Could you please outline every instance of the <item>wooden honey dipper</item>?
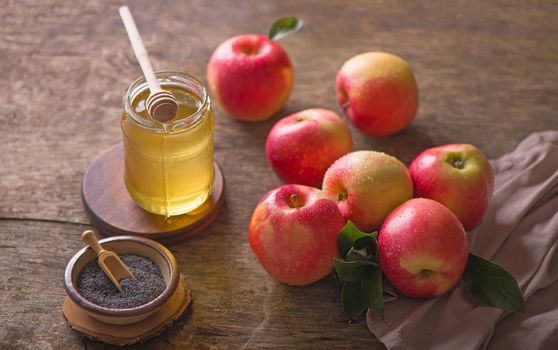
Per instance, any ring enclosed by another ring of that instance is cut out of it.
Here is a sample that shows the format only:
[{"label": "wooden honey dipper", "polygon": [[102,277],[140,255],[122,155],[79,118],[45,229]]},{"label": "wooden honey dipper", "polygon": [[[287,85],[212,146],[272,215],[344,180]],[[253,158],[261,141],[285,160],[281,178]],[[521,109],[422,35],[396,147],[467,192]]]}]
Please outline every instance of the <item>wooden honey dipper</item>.
[{"label": "wooden honey dipper", "polygon": [[147,99],[146,104],[147,111],[152,118],[160,122],[164,123],[173,119],[178,110],[178,104],[175,96],[171,93],[162,89],[159,84],[153,69],[143,42],[137,28],[131,13],[127,6],[123,6],[118,9],[131,43],[138,62],[143,72],[145,78],[149,86],[150,94]]}]

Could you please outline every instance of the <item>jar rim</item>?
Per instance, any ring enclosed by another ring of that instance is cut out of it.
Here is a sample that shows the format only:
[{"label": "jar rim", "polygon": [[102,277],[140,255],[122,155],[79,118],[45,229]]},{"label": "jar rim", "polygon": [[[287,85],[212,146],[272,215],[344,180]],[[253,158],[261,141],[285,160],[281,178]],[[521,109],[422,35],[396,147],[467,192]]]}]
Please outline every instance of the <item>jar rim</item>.
[{"label": "jar rim", "polygon": [[[149,88],[146,80],[143,75],[133,81],[126,91],[123,102],[126,115],[136,124],[142,127],[154,130],[160,132],[166,129],[173,130],[184,125],[192,125],[202,117],[210,103],[208,94],[204,85],[195,77],[189,74],[172,71],[156,71],[155,74],[159,82],[166,82],[170,81],[174,83],[179,83],[189,91],[197,95],[200,99],[202,103],[196,112],[176,121],[171,121],[167,123],[163,123],[158,121],[145,119],[133,110],[132,105],[134,98],[141,92]],[[189,86],[193,84],[200,91],[193,91]]]}]

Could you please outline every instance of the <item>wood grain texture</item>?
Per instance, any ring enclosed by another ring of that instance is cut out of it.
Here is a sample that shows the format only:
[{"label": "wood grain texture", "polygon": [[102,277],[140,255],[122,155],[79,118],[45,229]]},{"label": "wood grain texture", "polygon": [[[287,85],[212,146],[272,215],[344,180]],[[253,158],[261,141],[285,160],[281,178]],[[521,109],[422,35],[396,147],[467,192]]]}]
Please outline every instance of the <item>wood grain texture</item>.
[{"label": "wood grain texture", "polygon": [[[141,1],[130,3],[154,66],[191,73],[203,79],[210,54],[224,39],[240,33],[264,33],[275,18],[295,14],[306,22],[301,32],[282,41],[295,66],[296,88],[284,109],[271,120],[257,124],[238,123],[226,116],[216,103],[216,157],[223,169],[227,183],[225,207],[205,234],[171,247],[192,290],[193,311],[175,327],[137,349],[200,348],[381,348],[363,321],[348,325],[339,305],[339,286],[332,276],[307,288],[290,288],[272,281],[256,262],[247,242],[247,224],[253,208],[264,193],[280,184],[265,160],[264,145],[267,132],[280,117],[305,108],[322,107],[341,112],[334,97],[335,74],[345,60],[358,53],[374,50],[388,51],[406,58],[414,71],[420,91],[419,113],[410,127],[391,138],[371,139],[351,127],[356,149],[374,149],[391,153],[407,163],[426,147],[455,142],[474,143],[492,159],[512,150],[530,132],[558,128],[558,3],[554,1],[535,2],[519,1],[350,1],[235,1]],[[140,73],[116,9],[122,1],[10,1],[0,4],[0,76],[5,81],[0,96],[0,343],[0,349],[102,349],[102,344],[90,342],[69,329],[60,312],[64,294],[62,279],[65,264],[82,244],[78,235],[89,226],[80,200],[80,183],[87,166],[101,152],[120,140],[119,118],[124,90]]]}]

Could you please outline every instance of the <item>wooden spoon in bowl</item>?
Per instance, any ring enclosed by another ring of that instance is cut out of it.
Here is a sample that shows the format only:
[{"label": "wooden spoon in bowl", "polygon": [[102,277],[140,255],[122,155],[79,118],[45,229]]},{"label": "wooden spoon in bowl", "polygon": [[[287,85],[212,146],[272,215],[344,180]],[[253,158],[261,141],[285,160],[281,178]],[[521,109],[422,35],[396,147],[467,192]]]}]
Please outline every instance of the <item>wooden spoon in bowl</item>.
[{"label": "wooden spoon in bowl", "polygon": [[87,230],[82,233],[81,239],[91,247],[98,255],[98,264],[119,291],[122,292],[122,290],[119,282],[121,279],[130,278],[136,279],[134,275],[122,261],[116,253],[103,249],[92,230]]}]

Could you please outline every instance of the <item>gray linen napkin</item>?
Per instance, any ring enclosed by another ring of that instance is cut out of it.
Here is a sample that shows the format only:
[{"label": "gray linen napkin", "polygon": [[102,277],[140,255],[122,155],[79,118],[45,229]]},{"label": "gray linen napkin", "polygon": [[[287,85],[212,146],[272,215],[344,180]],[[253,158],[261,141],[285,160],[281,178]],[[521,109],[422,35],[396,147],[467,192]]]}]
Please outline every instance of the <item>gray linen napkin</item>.
[{"label": "gray linen napkin", "polygon": [[394,301],[385,304],[385,320],[369,310],[367,316],[369,330],[390,349],[558,349],[558,130],[532,134],[519,144],[515,151],[491,162],[495,173],[495,187],[490,206],[481,225],[470,233],[471,252],[495,261],[510,271],[517,280],[526,301],[526,314],[510,313],[479,304],[460,286],[439,298],[420,300],[400,296]]}]

